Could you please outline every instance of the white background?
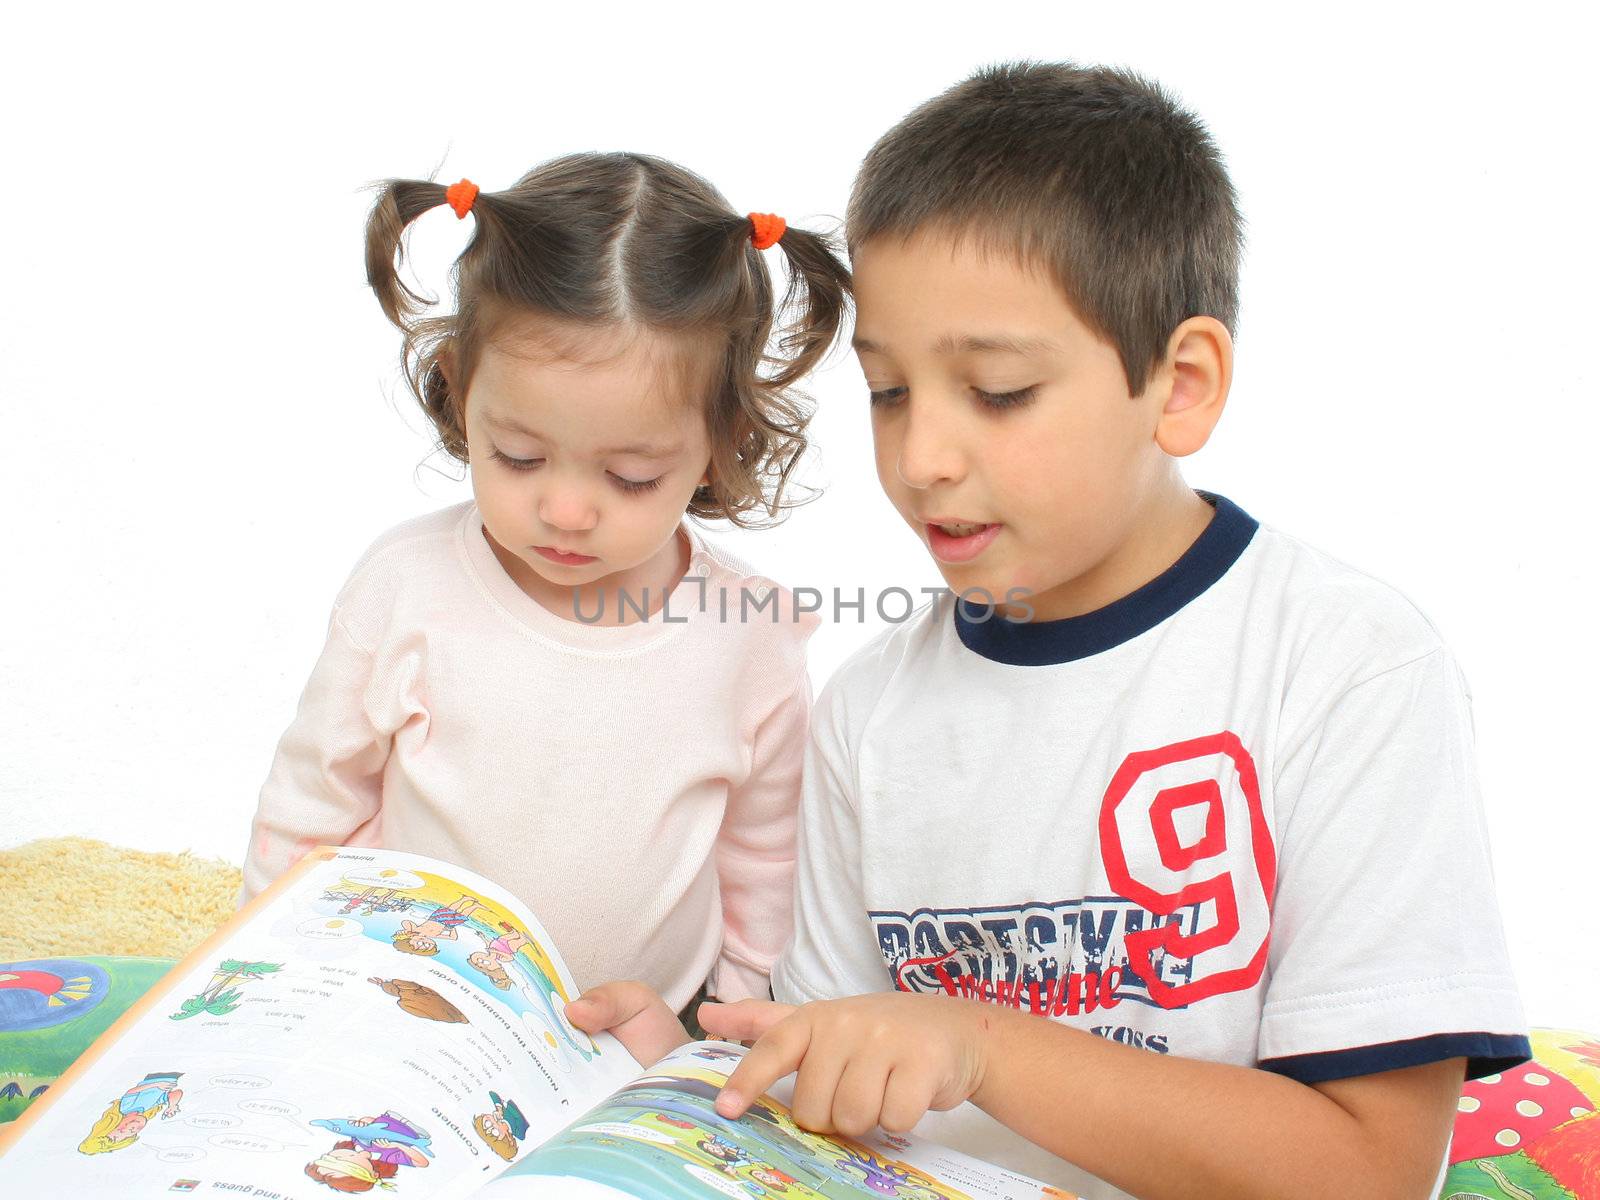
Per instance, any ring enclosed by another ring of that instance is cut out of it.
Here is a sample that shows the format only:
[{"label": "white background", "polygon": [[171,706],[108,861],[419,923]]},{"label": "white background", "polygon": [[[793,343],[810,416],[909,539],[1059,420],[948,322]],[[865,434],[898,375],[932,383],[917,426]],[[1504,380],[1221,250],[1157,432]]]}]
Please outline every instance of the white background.
[{"label": "white background", "polygon": [[[539,160],[576,149],[640,149],[680,160],[711,178],[735,205],[817,225],[841,217],[853,171],[873,139],[913,106],[987,61],[1025,56],[1125,63],[1161,81],[1207,120],[1229,163],[1249,225],[1236,386],[1214,443],[1189,463],[1188,479],[1395,585],[1434,619],[1471,680],[1500,901],[1531,1021],[1600,1031],[1600,966],[1593,912],[1600,830],[1593,498],[1597,249],[1593,21],[1573,6],[1302,6],[729,4],[553,12],[550,4],[431,4],[23,10],[6,18],[0,204],[0,388],[6,420],[0,652],[0,845],[65,834],[241,859],[254,798],[322,640],[330,601],[363,546],[396,521],[467,497],[398,381],[398,338],[363,283],[364,184],[393,174],[505,187]],[[811,481],[828,490],[776,533],[723,533],[724,542],[789,583],[868,590],[938,584],[935,568],[881,495],[872,472],[864,390],[853,360],[841,353],[817,378]],[[435,292],[470,230],[442,207],[413,227],[418,278]],[[881,625],[847,618],[813,639],[815,681]]]}]

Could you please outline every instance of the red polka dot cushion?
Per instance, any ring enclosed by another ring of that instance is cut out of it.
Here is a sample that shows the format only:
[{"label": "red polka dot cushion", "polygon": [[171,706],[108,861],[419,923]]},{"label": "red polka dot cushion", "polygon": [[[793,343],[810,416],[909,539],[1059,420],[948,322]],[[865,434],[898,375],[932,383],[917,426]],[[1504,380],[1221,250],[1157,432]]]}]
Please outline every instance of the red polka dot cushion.
[{"label": "red polka dot cushion", "polygon": [[1466,1083],[1459,1101],[1443,1200],[1594,1200],[1600,1193],[1600,1038],[1572,1031],[1534,1029],[1531,1035],[1534,1060],[1503,1073]]}]

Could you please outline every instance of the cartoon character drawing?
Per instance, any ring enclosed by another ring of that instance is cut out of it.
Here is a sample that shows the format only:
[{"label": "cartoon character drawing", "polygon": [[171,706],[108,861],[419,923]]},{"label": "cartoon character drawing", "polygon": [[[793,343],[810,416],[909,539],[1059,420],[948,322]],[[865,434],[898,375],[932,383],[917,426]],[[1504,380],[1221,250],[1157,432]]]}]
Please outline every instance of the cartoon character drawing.
[{"label": "cartoon character drawing", "polygon": [[443,1023],[469,1023],[467,1017],[447,999],[432,988],[409,980],[369,977],[368,982],[375,984],[388,994],[397,997],[397,1006],[410,1015]]},{"label": "cartoon character drawing", "polygon": [[393,1188],[391,1181],[401,1166],[425,1167],[429,1165],[431,1135],[402,1116],[387,1110],[379,1116],[348,1119],[315,1119],[310,1124],[329,1130],[341,1138],[333,1148],[306,1165],[305,1172],[309,1177],[337,1191],[364,1192],[376,1187]]},{"label": "cartoon character drawing", "polygon": [[749,1171],[750,1178],[756,1182],[774,1191],[783,1192],[790,1186],[799,1183],[796,1179],[773,1167],[763,1164],[755,1164]]},{"label": "cartoon character drawing", "polygon": [[184,1000],[178,1012],[169,1014],[170,1020],[181,1020],[203,1014],[219,1016],[232,1012],[238,1007],[241,993],[235,982],[246,984],[256,979],[283,970],[283,964],[266,962],[246,962],[228,958],[218,966],[205,990]]},{"label": "cartoon character drawing", "polygon": [[530,944],[530,940],[527,935],[507,922],[499,922],[499,928],[505,932],[491,940],[484,938],[486,950],[496,959],[502,961],[511,961],[522,948]]},{"label": "cartoon character drawing", "polygon": [[158,1115],[164,1120],[177,1114],[183,1093],[176,1085],[182,1072],[148,1073],[142,1081],[132,1086],[109,1105],[78,1148],[81,1153],[91,1155],[118,1150],[133,1144],[149,1122]]},{"label": "cartoon character drawing", "polygon": [[491,1112],[475,1115],[473,1119],[473,1127],[483,1141],[502,1158],[509,1161],[516,1155],[518,1143],[526,1136],[529,1126],[526,1118],[514,1101],[505,1101],[492,1090],[489,1094],[493,1108]]},{"label": "cartoon character drawing", "polygon": [[741,1059],[742,1055],[738,1052],[731,1050],[726,1050],[712,1046],[706,1046],[692,1050],[692,1056],[711,1062],[718,1062]]},{"label": "cartoon character drawing", "polygon": [[408,953],[430,956],[438,953],[438,940],[458,940],[457,929],[466,922],[473,912],[484,906],[481,901],[462,892],[457,901],[450,906],[437,906],[419,923],[406,918],[401,921],[401,929],[391,936],[395,948]]},{"label": "cartoon character drawing", "polygon": [[886,1162],[879,1160],[869,1151],[863,1150],[859,1153],[853,1149],[847,1149],[845,1157],[837,1164],[842,1168],[854,1169],[863,1172],[863,1185],[870,1190],[879,1194],[892,1196],[898,1194],[898,1188],[910,1180],[909,1171],[900,1170]]},{"label": "cartoon character drawing", "polygon": [[367,886],[359,892],[343,892],[330,888],[324,895],[324,900],[343,901],[343,906],[339,909],[340,915],[346,915],[358,909],[364,917],[375,913],[409,908],[410,900],[396,889]]},{"label": "cartoon character drawing", "polygon": [[485,949],[471,953],[467,960],[470,965],[482,973],[501,991],[509,990],[513,984],[511,978],[491,951]]},{"label": "cartoon character drawing", "polygon": [[724,1170],[730,1171],[741,1164],[753,1161],[740,1147],[714,1134],[710,1134],[696,1143],[699,1148],[719,1161]]}]

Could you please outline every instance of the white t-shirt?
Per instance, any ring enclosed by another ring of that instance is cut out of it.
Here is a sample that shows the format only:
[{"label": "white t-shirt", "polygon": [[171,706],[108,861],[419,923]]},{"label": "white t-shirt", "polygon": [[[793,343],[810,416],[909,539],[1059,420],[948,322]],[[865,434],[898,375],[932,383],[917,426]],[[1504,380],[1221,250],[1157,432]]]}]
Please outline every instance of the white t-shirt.
[{"label": "white t-shirt", "polygon": [[[1470,700],[1455,662],[1428,621],[1392,589],[1253,519],[1226,499],[1206,495],[1217,513],[1175,566],[1127,597],[1080,618],[1016,623],[944,594],[855,653],[829,680],[814,711],[804,777],[795,934],[773,970],[775,998],[792,1003],[886,990],[967,995],[1024,1008],[1146,1051],[1269,1069],[1311,1083],[1466,1055],[1472,1079],[1528,1058],[1526,1028],[1507,953],[1473,763]],[[917,1131],[1092,1198],[1126,1195],[1023,1139],[969,1104],[927,1117]]]},{"label": "white t-shirt", "polygon": [[[679,1009],[704,982],[724,999],[767,995],[769,966],[788,936],[800,770],[810,705],[805,646],[820,619],[798,611],[793,595],[684,523],[679,529],[690,553],[687,574],[648,619],[608,627],[553,613],[520,590],[486,541],[477,505],[469,500],[406,522],[380,535],[360,558],[333,604],[324,645],[262,786],[245,863],[242,899],[250,898],[318,842],[385,847],[425,854],[474,870],[515,892],[546,926],[581,988],[620,978],[642,978]],[[644,612],[660,602],[659,591],[629,599]]]}]

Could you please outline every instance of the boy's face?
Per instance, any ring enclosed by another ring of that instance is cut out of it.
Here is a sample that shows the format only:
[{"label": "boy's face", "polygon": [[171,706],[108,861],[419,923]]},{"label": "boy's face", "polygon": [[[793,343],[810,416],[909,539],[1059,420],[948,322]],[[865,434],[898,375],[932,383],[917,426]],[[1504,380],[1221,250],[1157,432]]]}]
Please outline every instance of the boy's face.
[{"label": "boy's face", "polygon": [[853,264],[857,310],[855,346],[869,387],[878,476],[890,500],[931,551],[953,592],[982,589],[1006,610],[1025,617],[1026,609],[1004,603],[1009,589],[1026,589],[1035,621],[1077,615],[1118,599],[1170,565],[1198,530],[1171,460],[1154,441],[1162,406],[1159,370],[1141,397],[1131,397],[1117,350],[1084,325],[1054,280],[1000,252],[985,254],[972,244],[925,231],[904,244],[892,237],[859,246]]}]

